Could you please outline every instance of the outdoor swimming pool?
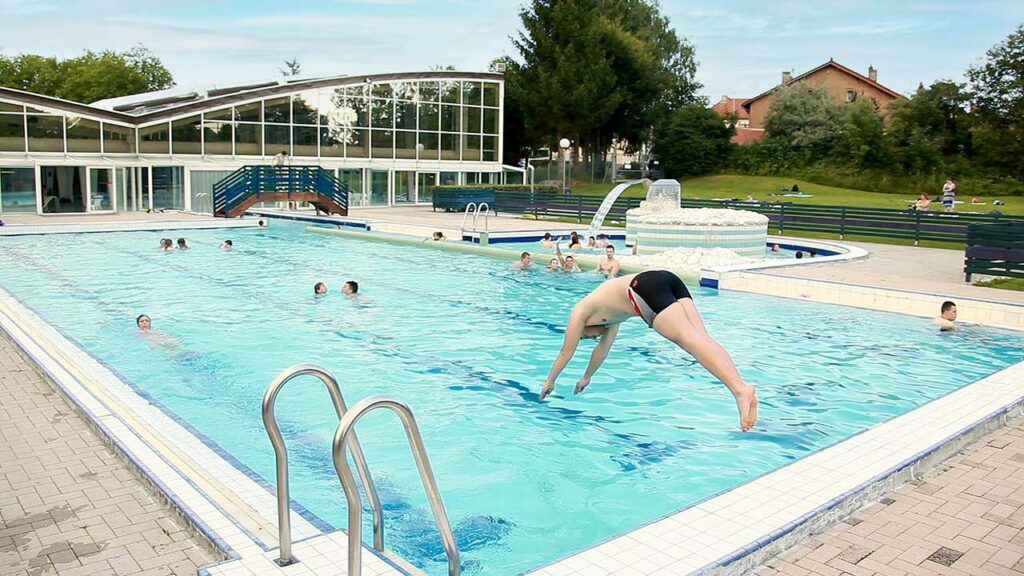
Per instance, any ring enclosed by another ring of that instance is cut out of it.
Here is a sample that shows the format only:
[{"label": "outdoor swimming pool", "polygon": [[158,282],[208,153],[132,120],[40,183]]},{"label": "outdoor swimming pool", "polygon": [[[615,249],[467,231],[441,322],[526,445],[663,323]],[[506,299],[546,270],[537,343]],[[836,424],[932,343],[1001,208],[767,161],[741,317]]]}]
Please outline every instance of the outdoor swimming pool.
[{"label": "outdoor swimming pool", "polygon": [[[571,388],[586,363],[590,345],[585,344],[562,376],[557,398],[540,403],[536,395],[559,345],[569,307],[601,280],[596,276],[514,271],[498,260],[303,233],[303,225],[274,223],[268,230],[187,231],[193,250],[163,253],[155,249],[163,231],[0,238],[0,284],[139,388],[266,479],[274,478],[273,454],[260,418],[260,403],[267,384],[282,368],[301,362],[319,363],[337,376],[350,404],[371,394],[392,393],[407,401],[416,413],[468,574],[511,575],[590,545],[764,473],[1023,359],[1024,345],[1019,333],[970,327],[948,334],[938,334],[926,319],[745,294],[692,289],[711,333],[730,351],[747,380],[760,387],[761,419],[755,433],[740,434],[733,399],[708,373],[637,320],[624,325],[611,355],[584,395],[572,397]],[[400,426],[392,415],[373,413],[359,422],[360,437],[384,503],[389,547],[434,574],[444,573],[444,557]],[[336,526],[344,526],[344,501],[328,452],[336,421],[320,382],[310,379],[292,382],[278,400],[278,416],[292,455],[292,497]],[[167,335],[164,344],[139,338],[133,319],[145,311]],[[338,292],[344,280],[359,280],[361,297],[349,301]],[[326,281],[332,293],[317,300],[311,291],[315,281]],[[237,250],[220,253],[216,245],[230,233]]]}]

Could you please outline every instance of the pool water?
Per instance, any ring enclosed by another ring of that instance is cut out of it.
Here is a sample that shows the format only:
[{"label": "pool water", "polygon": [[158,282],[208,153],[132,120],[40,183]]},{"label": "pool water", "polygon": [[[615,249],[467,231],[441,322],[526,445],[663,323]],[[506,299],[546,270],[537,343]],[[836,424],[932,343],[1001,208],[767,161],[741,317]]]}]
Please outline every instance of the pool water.
[{"label": "pool water", "polygon": [[[300,225],[274,222],[267,230],[187,231],[191,251],[158,252],[159,231],[0,238],[0,284],[146,393],[267,480],[274,480],[274,456],[260,418],[261,395],[275,374],[294,363],[322,364],[339,379],[349,405],[371,394],[392,393],[409,403],[416,415],[462,555],[465,574],[512,575],[589,546],[781,466],[1024,359],[1024,342],[1019,333],[967,326],[953,333],[940,334],[923,318],[691,287],[710,332],[730,351],[746,380],[758,386],[762,415],[755,432],[740,434],[735,405],[725,388],[689,357],[635,319],[624,324],[611,354],[584,394],[572,396],[571,388],[585,367],[592,345],[585,342],[563,374],[555,397],[540,403],[537,394],[558,348],[570,306],[600,282],[596,274],[567,275],[513,270],[500,260],[310,234]],[[359,422],[359,435],[385,507],[387,546],[433,574],[445,574],[444,555],[400,424],[395,416],[375,411]],[[278,417],[290,450],[293,498],[338,528],[345,525],[344,499],[328,453],[336,421],[323,385],[311,377],[290,383],[278,400]],[[139,313],[149,314],[164,340],[141,339],[134,323]],[[340,293],[341,283],[350,279],[360,282],[360,297],[350,300]],[[216,245],[230,234],[237,249],[221,253]],[[314,298],[313,283],[325,280],[331,293]]]},{"label": "pool water", "polygon": [[[489,246],[517,252],[530,251],[536,262],[546,262],[551,258],[555,258],[554,249],[545,248],[537,241],[528,241],[524,242],[501,242],[491,243]],[[773,252],[766,247],[765,257],[772,259],[795,259],[796,250],[782,249],[778,252]],[[562,241],[563,254],[576,253],[600,256],[604,254],[604,248],[585,248],[573,251],[567,250],[567,241]],[[631,247],[626,246],[624,239],[610,241],[619,255],[631,255]],[[806,249],[803,256],[807,257]]]}]

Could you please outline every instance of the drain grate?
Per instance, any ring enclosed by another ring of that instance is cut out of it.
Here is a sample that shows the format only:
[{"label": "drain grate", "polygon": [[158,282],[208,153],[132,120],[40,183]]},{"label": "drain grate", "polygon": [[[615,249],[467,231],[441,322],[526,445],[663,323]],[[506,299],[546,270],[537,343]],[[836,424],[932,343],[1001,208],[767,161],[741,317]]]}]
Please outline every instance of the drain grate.
[{"label": "drain grate", "polygon": [[926,559],[931,561],[948,567],[950,566],[964,554],[962,552],[946,547],[940,547],[937,551],[932,554]]}]

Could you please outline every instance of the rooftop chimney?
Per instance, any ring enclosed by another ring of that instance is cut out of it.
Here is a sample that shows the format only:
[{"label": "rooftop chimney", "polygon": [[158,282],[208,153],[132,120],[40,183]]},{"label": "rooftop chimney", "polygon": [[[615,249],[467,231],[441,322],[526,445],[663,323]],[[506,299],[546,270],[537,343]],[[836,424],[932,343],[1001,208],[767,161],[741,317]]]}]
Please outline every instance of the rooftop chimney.
[{"label": "rooftop chimney", "polygon": [[787,84],[792,80],[792,76],[790,71],[783,71],[782,74],[782,82],[783,84]]},{"label": "rooftop chimney", "polygon": [[868,71],[868,77],[872,82],[876,82],[877,84],[877,71],[873,66],[869,66]]}]

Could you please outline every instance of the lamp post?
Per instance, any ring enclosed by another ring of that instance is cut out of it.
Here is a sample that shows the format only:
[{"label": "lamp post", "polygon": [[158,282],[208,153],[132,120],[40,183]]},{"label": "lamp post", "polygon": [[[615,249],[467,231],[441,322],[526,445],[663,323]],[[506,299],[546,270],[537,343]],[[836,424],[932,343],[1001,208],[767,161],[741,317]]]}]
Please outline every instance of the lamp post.
[{"label": "lamp post", "polygon": [[562,185],[563,195],[568,195],[566,168],[566,166],[568,159],[568,150],[571,145],[571,141],[567,138],[563,138],[558,142],[563,155],[562,160]]}]

